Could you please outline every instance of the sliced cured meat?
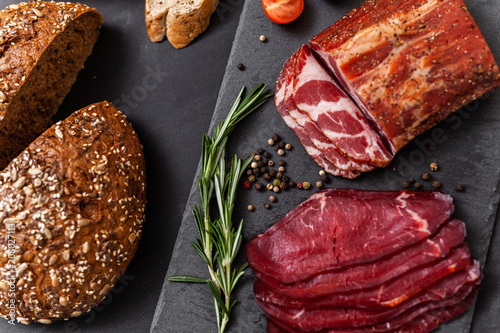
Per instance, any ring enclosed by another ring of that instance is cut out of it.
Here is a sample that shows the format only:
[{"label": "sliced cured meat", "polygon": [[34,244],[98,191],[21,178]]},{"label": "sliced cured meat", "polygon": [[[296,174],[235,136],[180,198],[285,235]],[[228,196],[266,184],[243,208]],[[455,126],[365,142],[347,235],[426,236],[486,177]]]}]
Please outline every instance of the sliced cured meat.
[{"label": "sliced cured meat", "polygon": [[392,159],[392,154],[387,150],[386,145],[379,134],[367,120],[362,112],[357,106],[316,59],[313,55],[309,47],[305,45],[299,51],[295,72],[293,88],[293,99],[298,110],[303,114],[308,117],[313,126],[335,145],[343,155],[354,161],[380,167],[388,165]]},{"label": "sliced cured meat", "polygon": [[373,170],[375,166],[371,166],[365,163],[359,163],[351,160],[342,154],[338,148],[319,130],[314,122],[306,115],[305,115],[298,110],[293,98],[293,93],[294,81],[296,76],[297,62],[303,50],[308,47],[304,45],[293,55],[292,60],[287,72],[287,82],[285,90],[285,104],[289,114],[299,126],[303,128],[307,135],[316,147],[324,156],[328,160],[339,169],[348,172],[351,170],[364,172]]},{"label": "sliced cured meat", "polygon": [[314,144],[305,131],[290,115],[285,104],[285,91],[287,84],[291,81],[291,77],[289,74],[290,67],[293,62],[293,57],[286,61],[278,79],[276,84],[275,101],[276,107],[278,111],[287,125],[289,127],[293,130],[301,142],[307,152],[314,160],[317,163],[327,172],[333,175],[352,179],[360,175],[360,173],[356,171],[344,171],[339,169],[324,157],[324,156]]},{"label": "sliced cured meat", "polygon": [[378,128],[391,144],[394,154],[416,136],[428,130],[454,111],[490,91],[500,86],[500,71],[481,33],[462,0],[368,0],[312,39],[310,43],[312,48],[339,80],[351,96],[355,99],[366,115]]},{"label": "sliced cured meat", "polygon": [[420,241],[435,233],[443,223],[449,220],[453,210],[452,200],[450,196],[439,192],[413,191],[359,191],[339,189],[327,189],[318,192],[289,213],[264,233],[256,236],[249,241],[246,246],[247,258],[252,268],[284,284],[306,279],[311,276],[341,267],[370,262],[399,251]]},{"label": "sliced cured meat", "polygon": [[[450,250],[463,243],[465,235],[465,226],[463,222],[455,219],[447,223],[434,235],[428,239],[401,251],[394,255],[390,255],[379,260],[360,265],[356,265],[319,274],[308,279],[285,285],[255,270],[256,277],[275,292],[294,298],[311,298],[332,293],[343,293],[377,286],[396,278],[410,271],[435,262],[447,256]],[[314,306],[321,306],[321,302],[312,302]]]},{"label": "sliced cured meat", "polygon": [[292,309],[297,313],[306,307],[323,308],[334,307],[382,308],[386,307],[390,308],[395,307],[451,273],[457,271],[462,270],[471,265],[471,260],[469,251],[467,246],[463,245],[455,250],[446,258],[434,264],[408,273],[399,278],[394,279],[384,283],[376,287],[359,291],[344,293],[331,293],[320,297],[312,298],[292,298],[276,292],[263,284],[260,280],[256,279],[254,287],[255,295],[256,299],[269,303],[275,304]]}]

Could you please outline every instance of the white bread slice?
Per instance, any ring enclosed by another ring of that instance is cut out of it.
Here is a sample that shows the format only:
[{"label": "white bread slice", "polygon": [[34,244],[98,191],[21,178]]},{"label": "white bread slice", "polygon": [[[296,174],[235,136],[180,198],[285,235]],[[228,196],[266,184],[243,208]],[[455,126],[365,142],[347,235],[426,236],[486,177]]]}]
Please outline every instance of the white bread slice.
[{"label": "white bread slice", "polygon": [[166,35],[170,43],[176,48],[181,48],[186,46],[198,35],[208,27],[210,19],[218,4],[219,0],[146,0],[145,12],[146,14],[146,25],[148,34],[151,41],[156,42],[162,41]]}]

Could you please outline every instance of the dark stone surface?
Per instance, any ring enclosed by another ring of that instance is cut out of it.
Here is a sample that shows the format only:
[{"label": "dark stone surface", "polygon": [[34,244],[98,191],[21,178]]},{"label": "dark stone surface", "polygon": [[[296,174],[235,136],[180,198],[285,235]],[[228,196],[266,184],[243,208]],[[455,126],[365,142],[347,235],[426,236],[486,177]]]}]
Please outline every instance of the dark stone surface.
[{"label": "dark stone surface", "polygon": [[[74,111],[89,104],[107,99],[112,102],[125,113],[135,129],[144,147],[147,169],[147,203],[144,231],[137,254],[123,278],[112,291],[110,297],[88,314],[69,321],[46,325],[33,324],[27,327],[18,323],[15,327],[0,319],[0,332],[148,332],[162,286],[185,205],[200,156],[200,144],[202,135],[208,129],[244,1],[223,0],[208,29],[186,48],[177,51],[167,41],[155,44],[150,41],[147,35],[144,20],[144,0],[87,0],[87,4],[95,7],[104,15],[104,25],[94,51],[55,118],[63,119]],[[14,1],[0,0],[0,9]]]},{"label": "dark stone surface", "polygon": [[[454,196],[456,207],[455,216],[466,222],[469,242],[473,255],[485,264],[499,201],[500,158],[498,143],[500,139],[500,95],[498,91],[469,105],[404,148],[389,167],[366,174],[355,180],[332,179],[331,187],[389,190],[401,188],[401,183],[408,177],[418,178],[422,171],[428,171],[430,163],[436,161],[440,170],[432,173],[433,180],[438,180],[443,184],[441,190]],[[304,12],[298,20],[288,25],[276,25],[267,20],[262,12],[259,1],[246,1],[211,125],[218,124],[226,115],[241,85],[253,86],[261,82],[270,84],[272,89],[284,62],[300,45],[332,23],[361,1],[339,1],[307,2]],[[259,147],[267,147],[267,139],[274,133],[280,134],[295,147],[283,157],[288,162],[287,173],[293,180],[317,182],[319,168],[306,153],[291,130],[287,128],[276,111],[273,103],[269,102],[257,112],[241,123],[232,137],[230,151],[244,158]],[[152,326],[152,332],[199,332],[216,330],[211,297],[206,286],[166,282]],[[245,218],[244,234],[245,240],[263,231],[314,192],[295,189],[275,195],[279,198],[270,211],[263,208],[270,193],[242,189],[238,194],[235,221]],[[192,249],[190,243],[198,236],[191,211],[193,204],[199,204],[198,187],[194,181],[167,275],[182,274],[207,276],[206,267]],[[492,251],[485,272],[486,276],[485,285],[481,292],[474,326],[478,332],[498,332],[498,292],[497,246]],[[240,301],[234,309],[230,332],[265,332],[265,318],[253,299],[252,288],[253,274],[248,270],[236,291],[236,298]],[[500,3],[478,0],[467,2],[492,48],[496,59],[500,59],[500,41],[497,33],[500,29],[498,18]],[[466,315],[440,327],[439,332],[469,332],[473,313],[472,308]],[[454,185],[459,182],[465,183],[466,190],[461,193],[454,191]],[[268,37],[268,43],[262,43],[257,39],[262,33]],[[247,66],[243,72],[236,69],[238,62]],[[248,203],[257,207],[253,213],[246,210]],[[431,189],[431,181],[423,181],[424,189]],[[272,159],[280,160],[274,152]],[[245,260],[242,252],[239,263]]]}]

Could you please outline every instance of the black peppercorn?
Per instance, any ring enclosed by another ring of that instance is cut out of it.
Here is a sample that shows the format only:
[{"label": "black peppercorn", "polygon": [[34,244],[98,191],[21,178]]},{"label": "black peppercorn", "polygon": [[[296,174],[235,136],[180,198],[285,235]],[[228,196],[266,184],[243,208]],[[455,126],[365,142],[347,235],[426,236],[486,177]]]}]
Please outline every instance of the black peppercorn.
[{"label": "black peppercorn", "polygon": [[278,142],[278,146],[280,149],[284,149],[285,147],[285,143],[283,141],[279,141],[281,142]]},{"label": "black peppercorn", "polygon": [[280,189],[284,191],[288,189],[288,187],[287,183],[283,182],[281,182],[279,188],[280,186]]},{"label": "black peppercorn", "polygon": [[246,173],[247,173],[248,177],[249,176],[253,174],[252,169],[248,169]]},{"label": "black peppercorn", "polygon": [[415,189],[420,189],[422,187],[421,183],[417,182],[416,181],[413,185]]},{"label": "black peppercorn", "polygon": [[287,183],[290,182],[290,178],[288,176],[284,175],[283,174],[282,181]]},{"label": "black peppercorn", "polygon": [[441,187],[441,183],[438,181],[433,181],[432,183],[432,187],[436,189],[439,189]]},{"label": "black peppercorn", "polygon": [[295,188],[296,187],[296,183],[293,181],[292,181],[288,182],[289,189],[290,188]]},{"label": "black peppercorn", "polygon": [[259,160],[257,163],[257,167],[262,168],[264,165],[263,161]]},{"label": "black peppercorn", "polygon": [[403,187],[405,188],[409,188],[411,185],[412,184],[408,181],[404,181],[402,184]]},{"label": "black peppercorn", "polygon": [[427,172],[422,172],[421,175],[421,179],[425,180],[426,181],[430,179],[431,177],[431,175]]},{"label": "black peppercorn", "polygon": [[277,173],[278,172],[274,169],[272,169],[269,171],[269,175],[272,177],[275,177]]},{"label": "black peppercorn", "polygon": [[254,188],[258,191],[261,191],[263,188],[264,187],[262,183],[258,182],[257,182],[254,187],[256,187]]},{"label": "black peppercorn", "polygon": [[238,69],[240,70],[244,70],[245,68],[245,66],[241,63],[240,62],[237,66]]},{"label": "black peppercorn", "polygon": [[281,139],[281,138],[278,134],[274,133],[276,134],[273,134],[272,139],[275,141],[280,141]]},{"label": "black peppercorn", "polygon": [[261,174],[265,174],[269,172],[267,171],[269,171],[267,167],[264,166],[260,168]]},{"label": "black peppercorn", "polygon": [[266,181],[272,180],[270,179],[272,178],[269,173],[265,173],[263,177]]},{"label": "black peppercorn", "polygon": [[266,165],[267,165],[269,160],[266,158],[262,158],[261,160],[265,166]]},{"label": "black peppercorn", "polygon": [[330,183],[331,179],[330,181],[330,177],[327,176],[329,175],[324,174],[326,175],[323,175],[320,177],[322,182],[326,184]]},{"label": "black peppercorn", "polygon": [[283,166],[287,165],[285,164],[287,163],[283,160],[280,160],[278,163],[278,165]]},{"label": "black peppercorn", "polygon": [[257,150],[258,154],[263,155],[265,151],[263,148],[258,148]]},{"label": "black peppercorn", "polygon": [[411,178],[408,178],[408,181],[411,183],[415,183],[415,179],[413,177],[409,177]]},{"label": "black peppercorn", "polygon": [[252,174],[257,177],[260,176],[261,172],[260,174],[260,170],[259,168],[255,168],[252,170]]},{"label": "black peppercorn", "polygon": [[281,172],[277,172],[275,176],[276,178],[281,180],[283,176],[283,173]]},{"label": "black peppercorn", "polygon": [[464,191],[465,189],[464,185],[462,183],[458,183],[455,185],[455,189],[460,192]]},{"label": "black peppercorn", "polygon": [[265,151],[263,155],[264,157],[269,158],[271,157],[271,154],[267,151]]}]

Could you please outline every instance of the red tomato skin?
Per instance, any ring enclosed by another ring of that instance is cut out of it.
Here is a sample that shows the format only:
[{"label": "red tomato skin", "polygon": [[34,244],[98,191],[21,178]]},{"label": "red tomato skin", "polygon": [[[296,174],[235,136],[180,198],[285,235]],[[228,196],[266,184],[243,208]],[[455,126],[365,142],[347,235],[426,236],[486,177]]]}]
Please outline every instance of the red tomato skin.
[{"label": "red tomato skin", "polygon": [[[278,24],[285,24],[291,22],[299,17],[303,10],[304,4],[303,0],[262,0],[262,5],[265,13],[268,18],[272,21]],[[278,8],[273,10],[269,10],[270,6],[277,6]],[[284,7],[289,5],[288,11]],[[292,9],[292,11],[289,10]],[[282,14],[282,16],[279,15]]]}]

